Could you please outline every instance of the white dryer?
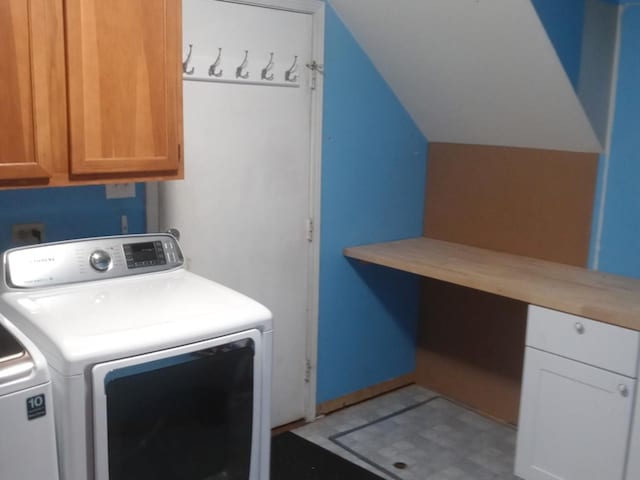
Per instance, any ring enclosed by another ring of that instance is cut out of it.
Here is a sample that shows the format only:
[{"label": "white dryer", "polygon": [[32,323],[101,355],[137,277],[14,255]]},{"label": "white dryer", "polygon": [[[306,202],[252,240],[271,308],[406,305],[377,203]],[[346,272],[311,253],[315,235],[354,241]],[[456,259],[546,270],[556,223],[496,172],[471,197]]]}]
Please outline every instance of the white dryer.
[{"label": "white dryer", "polygon": [[271,343],[271,313],[262,305],[234,291],[184,270],[181,250],[173,235],[160,234],[95,238],[15,249],[5,252],[0,311],[38,346],[48,361],[52,376],[61,480],[231,479],[267,480],[269,475]]}]

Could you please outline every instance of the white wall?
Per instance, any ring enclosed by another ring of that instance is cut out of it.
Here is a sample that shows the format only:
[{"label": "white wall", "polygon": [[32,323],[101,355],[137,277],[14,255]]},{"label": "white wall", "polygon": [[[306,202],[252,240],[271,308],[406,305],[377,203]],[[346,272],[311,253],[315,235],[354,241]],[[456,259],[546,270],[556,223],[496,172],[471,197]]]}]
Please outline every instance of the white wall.
[{"label": "white wall", "polygon": [[601,151],[600,143],[564,70],[530,0],[329,0],[427,138],[433,142],[445,142],[496,145],[594,152]]}]

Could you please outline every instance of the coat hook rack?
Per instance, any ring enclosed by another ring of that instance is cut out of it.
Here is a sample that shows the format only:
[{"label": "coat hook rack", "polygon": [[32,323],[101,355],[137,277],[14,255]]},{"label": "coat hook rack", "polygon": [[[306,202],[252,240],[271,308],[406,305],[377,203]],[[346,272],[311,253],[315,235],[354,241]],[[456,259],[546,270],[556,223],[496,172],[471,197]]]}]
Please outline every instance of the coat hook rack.
[{"label": "coat hook rack", "polygon": [[274,54],[275,53],[271,52],[268,64],[262,69],[261,74],[261,79],[264,80],[271,81],[275,78],[273,73],[269,74],[269,72],[274,66],[275,65],[273,59]]},{"label": "coat hook rack", "polygon": [[218,70],[218,67],[221,61],[221,48],[218,48],[218,54],[213,64],[209,66],[208,74],[210,77],[214,77],[218,78],[222,76],[223,72],[223,70],[222,69]]},{"label": "coat hook rack", "polygon": [[194,71],[194,67],[189,68],[188,69],[191,58],[192,52],[192,44],[189,44],[189,49],[186,60],[182,62],[184,63],[182,64],[183,68],[183,73],[189,75],[193,75]]},{"label": "coat hook rack", "polygon": [[295,71],[296,73],[298,68],[297,62],[298,56],[294,56],[294,60],[292,65],[289,69],[285,71],[285,81],[290,82],[296,82],[298,78],[298,75],[294,75]]},{"label": "coat hook rack", "polygon": [[[222,47],[217,47],[217,55],[207,53],[208,59],[214,59],[207,69],[205,64],[201,63],[204,59],[204,55],[200,55],[190,43],[186,55],[183,59],[183,81],[200,82],[251,85],[275,88],[301,88],[300,73],[304,68],[304,63],[299,63],[299,56],[295,55],[289,69],[284,72],[284,79],[280,76],[285,67],[277,67],[275,58],[276,52],[265,52],[258,54],[254,53],[256,66],[250,66],[248,50],[235,51],[242,55],[241,63],[234,67],[234,61],[226,49],[224,62],[222,58]],[[315,76],[312,76],[310,86],[314,88]],[[235,68],[235,76],[230,72]],[[223,63],[227,64],[223,70],[222,66]],[[262,63],[265,59],[267,60],[266,64]],[[279,57],[278,62],[283,63]]]},{"label": "coat hook rack", "polygon": [[245,53],[244,58],[242,62],[236,69],[236,78],[247,79],[249,76],[249,72],[245,70],[248,64],[248,50],[245,50]]}]

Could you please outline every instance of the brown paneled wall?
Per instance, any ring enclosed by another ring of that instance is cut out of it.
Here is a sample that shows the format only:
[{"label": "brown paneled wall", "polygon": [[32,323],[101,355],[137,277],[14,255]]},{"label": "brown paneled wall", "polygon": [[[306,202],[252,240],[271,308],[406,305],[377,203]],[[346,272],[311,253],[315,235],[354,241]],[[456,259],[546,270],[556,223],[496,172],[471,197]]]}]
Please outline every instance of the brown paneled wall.
[{"label": "brown paneled wall", "polygon": [[429,147],[424,229],[424,234],[429,237],[574,265],[583,266],[587,264],[594,193],[596,181],[598,155],[581,153],[502,147],[432,143]]},{"label": "brown paneled wall", "polygon": [[[431,143],[429,149],[425,206],[424,235],[433,238],[580,266],[587,266],[593,203],[597,173],[598,154],[594,154],[504,147]],[[418,337],[417,382],[497,418],[516,424],[521,378],[526,320],[526,305],[512,300],[432,280],[425,279],[423,289],[421,330]]]}]

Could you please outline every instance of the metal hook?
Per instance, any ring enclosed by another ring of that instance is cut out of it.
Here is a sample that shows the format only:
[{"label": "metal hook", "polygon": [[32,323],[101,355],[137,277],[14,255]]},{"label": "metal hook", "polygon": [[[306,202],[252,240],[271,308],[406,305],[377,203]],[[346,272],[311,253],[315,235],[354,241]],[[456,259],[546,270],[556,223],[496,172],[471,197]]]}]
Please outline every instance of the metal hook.
[{"label": "metal hook", "polygon": [[285,81],[290,82],[296,82],[298,78],[298,75],[292,75],[297,71],[298,65],[297,67],[297,62],[298,56],[294,56],[294,60],[292,65],[289,69],[285,71]]},{"label": "metal hook", "polygon": [[194,67],[191,67],[191,69],[188,69],[188,68],[192,53],[192,44],[189,44],[189,49],[187,57],[185,61],[183,61],[183,73],[188,75],[192,75],[194,72]]},{"label": "metal hook", "polygon": [[272,51],[270,54],[270,58],[268,64],[263,68],[261,72],[261,76],[262,80],[272,81],[274,79],[274,75],[272,72],[269,76],[268,73],[274,66],[273,57],[274,55]]},{"label": "metal hook", "polygon": [[249,72],[244,72],[244,69],[247,67],[248,63],[248,50],[245,50],[245,53],[244,58],[241,64],[236,69],[236,78],[238,78],[247,79],[249,76]]},{"label": "metal hook", "polygon": [[306,67],[310,69],[311,71],[320,73],[320,74],[324,75],[324,65],[320,64],[319,64],[314,60],[310,63],[306,64]]},{"label": "metal hook", "polygon": [[209,68],[208,74],[211,76],[218,78],[222,76],[223,72],[223,70],[216,71],[221,61],[221,48],[218,48],[218,54],[214,62]]}]

